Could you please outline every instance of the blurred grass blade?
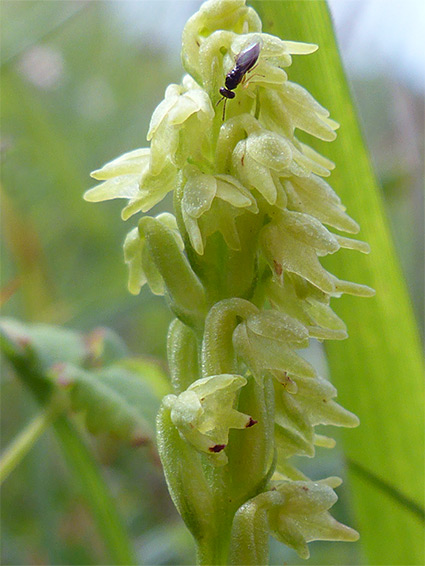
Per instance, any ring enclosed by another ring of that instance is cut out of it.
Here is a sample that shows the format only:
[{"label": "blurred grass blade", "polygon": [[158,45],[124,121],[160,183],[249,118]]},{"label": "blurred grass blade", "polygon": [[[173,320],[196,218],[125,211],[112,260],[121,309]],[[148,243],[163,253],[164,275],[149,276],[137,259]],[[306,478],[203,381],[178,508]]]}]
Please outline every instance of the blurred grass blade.
[{"label": "blurred grass blade", "polygon": [[67,418],[59,417],[53,426],[60,440],[61,447],[66,457],[68,465],[73,471],[83,493],[91,508],[102,538],[111,558],[111,564],[118,565],[131,565],[136,564],[131,548],[131,543],[116,509],[116,505],[101,473],[99,467],[77,431]]},{"label": "blurred grass blade", "polygon": [[348,459],[348,463],[351,469],[355,471],[358,475],[362,476],[370,483],[375,484],[378,489],[387,493],[393,498],[401,503],[401,505],[415,514],[423,521],[425,521],[425,509],[413,501],[408,498],[378,477],[372,474],[355,462]]},{"label": "blurred grass blade", "polygon": [[0,486],[4,481],[15,468],[24,458],[47,428],[51,425],[53,420],[57,416],[58,410],[56,406],[52,406],[47,408],[34,418],[10,444],[2,453],[0,463]]},{"label": "blurred grass blade", "polygon": [[0,308],[13,296],[18,289],[20,284],[19,279],[16,277],[3,284],[0,288]]},{"label": "blurred grass blade", "polygon": [[[331,116],[341,124],[337,141],[330,144],[314,140],[308,142],[337,164],[330,182],[341,197],[349,212],[362,225],[362,238],[371,244],[372,253],[366,258],[346,251],[336,254],[325,264],[339,277],[373,286],[377,293],[374,299],[341,298],[332,305],[347,324],[350,336],[344,344],[329,344],[328,353],[333,379],[338,388],[340,402],[360,417],[361,427],[343,435],[347,457],[355,464],[351,470],[352,492],[362,542],[371,564],[424,564],[423,521],[403,500],[410,502],[419,509],[423,509],[424,434],[423,411],[424,387],[421,349],[412,309],[390,236],[381,196],[360,130],[336,43],[326,2],[316,1],[262,1],[250,2],[262,17],[265,32],[274,33],[285,39],[317,43],[320,47],[318,52],[307,57],[297,57],[289,72],[290,79],[303,85],[331,112]],[[372,477],[382,479],[382,485],[372,481]],[[392,489],[382,489],[383,484]]]}]

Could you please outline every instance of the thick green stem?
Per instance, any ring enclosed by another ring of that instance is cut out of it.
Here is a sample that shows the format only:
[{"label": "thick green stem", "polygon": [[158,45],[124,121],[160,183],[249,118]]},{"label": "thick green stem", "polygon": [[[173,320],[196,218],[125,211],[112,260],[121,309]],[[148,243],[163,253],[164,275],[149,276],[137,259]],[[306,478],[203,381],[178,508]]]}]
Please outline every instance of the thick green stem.
[{"label": "thick green stem", "polygon": [[234,502],[238,508],[249,499],[259,493],[265,486],[274,470],[274,395],[272,377],[267,377],[264,382],[264,386],[260,386],[251,375],[247,384],[241,391],[239,399],[238,410],[251,416],[256,421],[255,425],[245,430],[232,430],[227,451],[229,459],[228,481],[230,485],[230,491]]},{"label": "thick green stem", "polygon": [[230,544],[230,538],[232,521],[222,521],[218,530],[199,542],[197,548],[197,563],[201,566],[225,566],[229,564],[228,559]]}]

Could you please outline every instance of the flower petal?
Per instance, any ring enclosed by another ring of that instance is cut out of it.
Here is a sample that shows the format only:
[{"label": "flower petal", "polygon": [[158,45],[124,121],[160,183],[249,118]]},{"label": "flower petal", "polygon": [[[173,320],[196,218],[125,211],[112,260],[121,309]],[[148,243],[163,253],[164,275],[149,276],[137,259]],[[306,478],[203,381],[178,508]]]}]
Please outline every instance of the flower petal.
[{"label": "flower petal", "polygon": [[188,179],[184,187],[183,191],[182,208],[187,214],[193,218],[198,218],[208,210],[210,209],[213,200],[216,194],[217,188],[217,182],[215,176],[197,173],[193,173]]},{"label": "flower petal", "polygon": [[124,175],[112,178],[86,191],[84,195],[84,199],[89,202],[99,202],[119,198],[126,198],[131,199],[138,196],[140,187],[140,175]]},{"label": "flower petal", "polygon": [[107,180],[117,176],[133,174],[137,175],[137,174],[141,175],[148,164],[150,153],[150,148],[141,148],[126,153],[106,164],[100,169],[96,170],[91,173],[91,177],[97,180]]}]

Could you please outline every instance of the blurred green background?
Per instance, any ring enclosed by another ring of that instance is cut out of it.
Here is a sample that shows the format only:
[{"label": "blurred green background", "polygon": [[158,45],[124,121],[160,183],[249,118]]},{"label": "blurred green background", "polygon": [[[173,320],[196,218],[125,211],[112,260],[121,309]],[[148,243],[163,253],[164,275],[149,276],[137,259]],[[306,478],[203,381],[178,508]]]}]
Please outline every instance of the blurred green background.
[{"label": "blurred green background", "polygon": [[[124,340],[132,352],[165,359],[165,336],[171,316],[161,298],[153,297],[145,287],[138,298],[128,294],[126,286],[127,275],[121,248],[125,235],[138,220],[123,223],[119,218],[121,202],[111,202],[94,205],[82,201],[82,193],[92,185],[88,172],[126,151],[144,146],[149,120],[168,83],[180,81],[179,40],[184,21],[198,8],[200,1],[157,2],[49,1],[1,1],[2,43],[1,55],[2,285],[3,314],[27,321],[42,321],[84,331],[100,326],[112,327]],[[420,325],[423,320],[423,181],[424,87],[392,72],[385,65],[366,71],[350,60],[355,23],[365,16],[352,7],[374,4],[370,2],[352,2],[345,13],[339,4],[335,9],[342,47],[364,130],[384,193],[395,240]],[[53,433],[46,434],[2,488],[2,564],[106,564],[107,557],[88,508],[64,462]],[[132,538],[140,564],[193,564],[192,543],[169,498],[159,465],[149,449],[120,446],[105,439],[91,441]],[[2,377],[2,442],[5,447],[36,411],[32,398],[6,367]],[[360,543],[313,543],[310,564],[365,564]],[[319,452],[317,458],[303,467],[315,477],[345,473],[342,454]],[[348,484],[340,492],[335,516],[351,524]],[[275,543],[272,548],[272,563],[301,564],[294,553]],[[320,350],[310,353],[325,364]],[[416,2],[406,3],[415,11]]]}]

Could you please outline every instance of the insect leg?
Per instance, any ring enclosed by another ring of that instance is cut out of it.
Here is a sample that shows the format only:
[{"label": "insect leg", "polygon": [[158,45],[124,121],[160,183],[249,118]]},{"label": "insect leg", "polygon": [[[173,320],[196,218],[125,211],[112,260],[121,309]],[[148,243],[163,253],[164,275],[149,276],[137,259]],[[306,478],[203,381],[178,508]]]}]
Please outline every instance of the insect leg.
[{"label": "insect leg", "polygon": [[[247,88],[248,85],[252,78],[256,77],[254,76],[259,76],[264,78],[266,76],[258,73],[256,73],[252,75],[247,79],[243,81],[243,88]],[[243,78],[245,79],[245,77]]]}]

